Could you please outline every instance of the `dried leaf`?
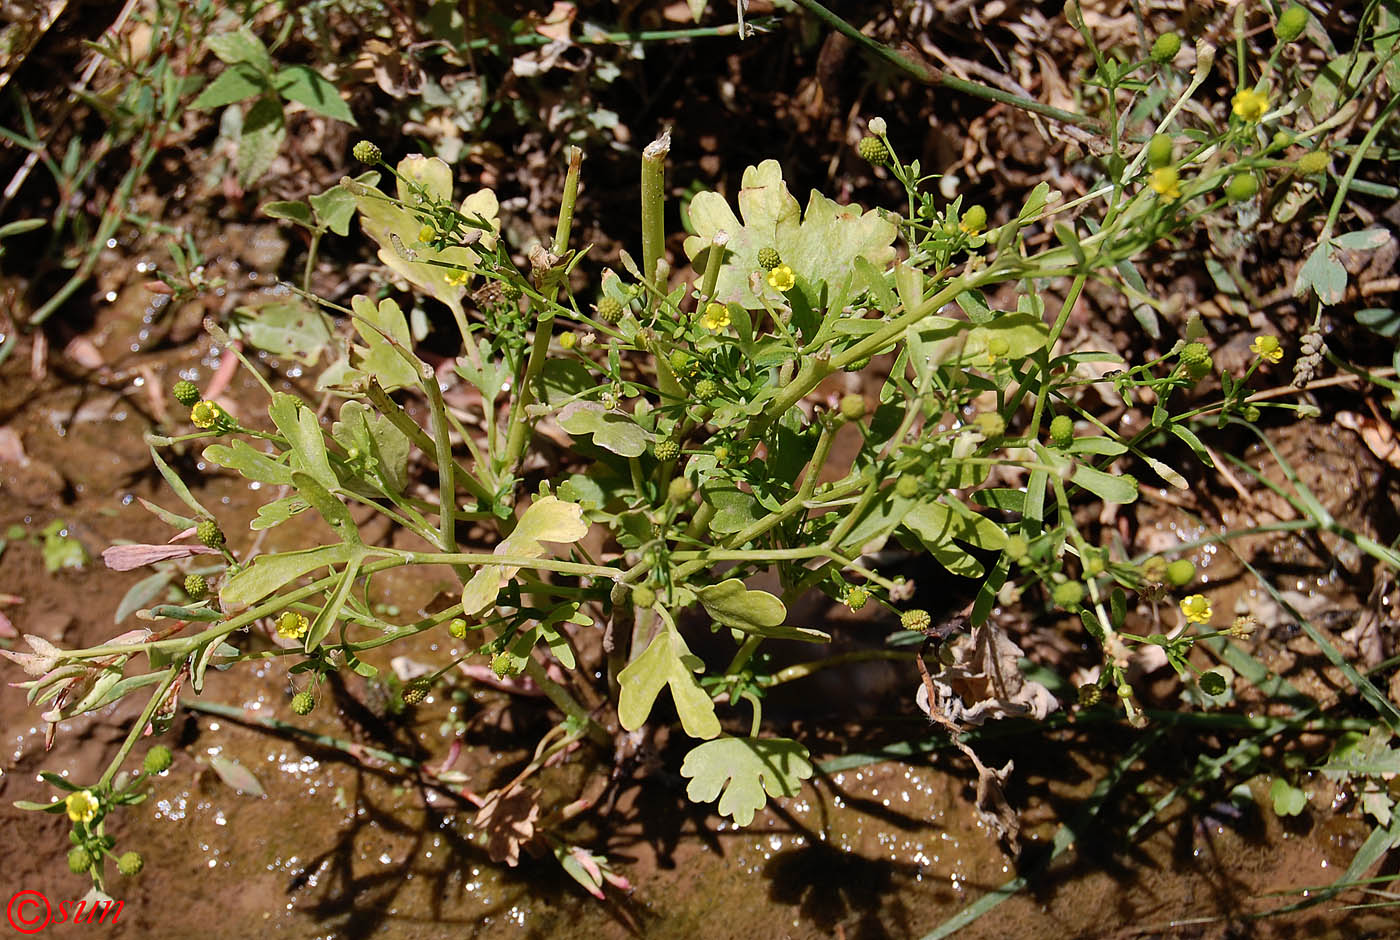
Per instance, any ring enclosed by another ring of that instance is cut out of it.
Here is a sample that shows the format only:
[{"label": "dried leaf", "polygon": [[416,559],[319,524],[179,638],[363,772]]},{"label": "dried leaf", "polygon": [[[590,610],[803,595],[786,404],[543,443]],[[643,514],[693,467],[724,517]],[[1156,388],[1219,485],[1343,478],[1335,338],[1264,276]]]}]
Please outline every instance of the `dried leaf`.
[{"label": "dried leaf", "polygon": [[506,792],[492,790],[475,818],[475,824],[486,832],[488,839],[488,855],[494,863],[504,862],[511,867],[518,865],[520,848],[534,839],[536,822],[540,813],[537,791],[521,786],[517,786]]},{"label": "dried leaf", "polygon": [[132,544],[112,546],[103,551],[102,557],[108,568],[117,571],[126,571],[163,561],[205,554],[219,554],[218,550],[199,544],[167,545]]},{"label": "dried leaf", "polygon": [[[937,712],[960,725],[981,725],[985,720],[1006,717],[1026,717],[1041,720],[1057,708],[1058,702],[1046,687],[1024,677],[1018,664],[1023,654],[1019,647],[991,624],[983,624],[968,635],[961,635],[951,643],[954,661],[932,677]],[[916,694],[917,703],[926,714],[930,713],[927,686],[921,683]]]}]

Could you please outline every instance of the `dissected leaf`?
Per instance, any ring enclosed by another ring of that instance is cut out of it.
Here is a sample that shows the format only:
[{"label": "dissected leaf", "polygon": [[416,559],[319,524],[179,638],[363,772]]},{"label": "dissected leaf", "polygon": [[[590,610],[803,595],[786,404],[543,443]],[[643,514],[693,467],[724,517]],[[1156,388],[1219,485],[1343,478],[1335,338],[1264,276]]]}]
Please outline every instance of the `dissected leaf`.
[{"label": "dissected leaf", "polygon": [[565,407],[558,415],[558,424],[572,435],[591,435],[594,443],[603,448],[624,457],[639,457],[645,452],[647,442],[654,439],[655,435],[639,426],[631,416],[617,411],[605,411],[600,403],[584,401],[576,401]]},{"label": "dissected leaf", "polygon": [[745,169],[738,198],[742,224],[723,196],[714,192],[700,192],[691,201],[688,213],[696,234],[684,240],[684,250],[691,261],[701,261],[717,231],[730,235],[715,294],[721,302],[735,302],[748,309],[760,309],[763,305],[750,289],[749,276],[760,269],[757,263],[757,251],[774,247],[788,266],[811,286],[823,281],[833,285],[841,282],[857,257],[880,269],[894,260],[893,244],[898,227],[875,209],[864,213],[858,206],[840,205],[813,190],[804,216],[783,180],[780,164],[774,159]]},{"label": "dissected leaf", "polygon": [[1304,297],[1311,288],[1322,303],[1329,305],[1340,303],[1344,297],[1347,281],[1347,270],[1336,258],[1331,241],[1321,241],[1315,247],[1299,270],[1294,289],[1295,296]]},{"label": "dissected leaf", "polygon": [[352,299],[352,309],[356,317],[353,323],[357,333],[366,344],[361,350],[361,357],[357,370],[351,370],[350,375],[361,374],[375,377],[386,391],[393,391],[403,387],[417,386],[419,379],[418,371],[385,337],[390,337],[405,350],[412,350],[412,338],[407,320],[398,304],[391,299],[385,299],[377,306],[366,296],[358,295]]},{"label": "dissected leaf", "polygon": [[710,697],[695,678],[695,673],[703,671],[704,663],[691,653],[677,630],[666,626],[655,637],[645,651],[619,673],[618,680],[621,687],[618,706],[619,721],[626,730],[633,731],[644,725],[662,688],[669,687],[685,732],[693,737],[708,739],[717,736],[721,729]]},{"label": "dissected leaf", "polygon": [[691,780],[687,788],[688,797],[695,802],[711,802],[719,798],[718,813],[731,817],[741,826],[749,826],[756,811],[764,806],[767,798],[789,798],[799,794],[802,781],[812,777],[813,769],[807,749],[797,741],[781,738],[748,738],[725,737],[699,744],[686,755],[680,773]]},{"label": "dissected leaf", "polygon": [[[546,554],[542,542],[569,543],[578,541],[586,535],[589,526],[582,518],[582,507],[551,496],[537,498],[524,513],[512,534],[497,545],[493,553],[499,555],[540,557]],[[478,613],[495,603],[499,591],[519,570],[518,566],[486,564],[480,567],[464,587],[462,597],[464,613],[469,615]]]}]

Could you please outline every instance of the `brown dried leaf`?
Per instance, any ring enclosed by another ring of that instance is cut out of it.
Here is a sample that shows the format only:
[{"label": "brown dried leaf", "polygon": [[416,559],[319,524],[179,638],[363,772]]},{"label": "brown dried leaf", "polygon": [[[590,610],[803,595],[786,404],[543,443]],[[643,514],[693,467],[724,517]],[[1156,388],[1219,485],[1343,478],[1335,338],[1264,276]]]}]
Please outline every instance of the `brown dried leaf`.
[{"label": "brown dried leaf", "polygon": [[186,545],[166,545],[132,544],[112,546],[103,551],[103,560],[108,568],[118,571],[126,571],[152,564],[159,561],[182,558],[200,554],[218,554],[217,550],[200,544]]},{"label": "brown dried leaf", "polygon": [[979,725],[989,719],[1008,717],[1029,717],[1040,721],[1057,708],[1057,701],[1047,688],[1024,677],[1018,663],[1023,654],[1020,648],[990,623],[984,623],[968,635],[961,635],[949,644],[955,660],[933,676],[931,683],[921,683],[916,694],[917,705],[926,713],[930,713],[928,685],[932,686],[937,711],[959,725]]},{"label": "brown dried leaf", "polygon": [[476,825],[486,831],[488,838],[488,855],[494,863],[504,862],[511,867],[518,865],[520,848],[535,838],[535,823],[540,813],[537,792],[523,786],[517,786],[506,792],[498,790],[488,793],[475,821]]},{"label": "brown dried leaf", "polygon": [[1335,420],[1338,424],[1357,433],[1375,456],[1400,470],[1400,443],[1393,428],[1389,424],[1374,418],[1347,411],[1337,413]]}]

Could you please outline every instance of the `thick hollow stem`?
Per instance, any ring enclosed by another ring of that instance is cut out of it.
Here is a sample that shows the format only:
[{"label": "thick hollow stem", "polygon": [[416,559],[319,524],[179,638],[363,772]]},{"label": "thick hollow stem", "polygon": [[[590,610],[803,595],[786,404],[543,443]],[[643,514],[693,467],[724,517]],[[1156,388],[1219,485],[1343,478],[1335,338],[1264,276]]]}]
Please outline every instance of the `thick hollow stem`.
[{"label": "thick hollow stem", "polygon": [[643,277],[655,290],[664,292],[665,285],[656,283],[657,265],[664,255],[664,170],[671,143],[669,132],[665,132],[643,150],[640,186],[641,200]]}]

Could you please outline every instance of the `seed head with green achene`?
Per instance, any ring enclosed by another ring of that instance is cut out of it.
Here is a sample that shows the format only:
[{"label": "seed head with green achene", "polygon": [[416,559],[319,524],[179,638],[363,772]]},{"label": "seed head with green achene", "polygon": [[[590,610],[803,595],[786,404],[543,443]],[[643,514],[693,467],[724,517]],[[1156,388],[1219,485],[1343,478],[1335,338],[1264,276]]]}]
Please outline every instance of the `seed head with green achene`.
[{"label": "seed head with green achene", "polygon": [[665,461],[673,460],[680,455],[680,445],[674,440],[669,438],[661,441],[656,444],[654,450],[655,455],[658,460]]},{"label": "seed head with green achene", "polygon": [[94,861],[92,855],[88,849],[81,846],[77,846],[68,852],[67,861],[70,871],[75,874],[84,874],[91,869]]},{"label": "seed head with green achene", "polygon": [[313,694],[307,690],[294,695],[291,701],[291,710],[296,714],[302,716],[310,714],[315,708],[315,699]]},{"label": "seed head with green achene", "polygon": [[1082,601],[1085,593],[1083,585],[1077,581],[1068,581],[1055,585],[1052,591],[1052,599],[1056,605],[1065,608],[1077,607]]},{"label": "seed head with green achene", "polygon": [[382,149],[372,142],[367,140],[360,140],[352,147],[352,154],[357,161],[366,164],[375,164],[381,161],[383,157]]},{"label": "seed head with green achene", "polygon": [[1068,415],[1057,415],[1050,424],[1050,438],[1055,447],[1063,450],[1069,447],[1073,442],[1073,421]]},{"label": "seed head with green achene", "polygon": [[1230,179],[1225,188],[1227,198],[1231,202],[1242,202],[1253,198],[1259,190],[1259,183],[1255,176],[1251,173],[1246,172],[1235,175]]},{"label": "seed head with green achene", "polygon": [[134,851],[130,851],[121,855],[117,861],[117,867],[120,874],[124,876],[134,876],[140,873],[144,866],[143,856]]},{"label": "seed head with green achene", "polygon": [[196,528],[196,536],[201,543],[210,548],[219,549],[225,544],[225,536],[218,524],[212,519],[204,519],[199,521]]},{"label": "seed head with green achene", "polygon": [[170,767],[173,761],[172,753],[168,748],[162,745],[155,745],[147,752],[143,761],[143,770],[149,774],[161,773]]},{"label": "seed head with green achene", "polygon": [[1275,28],[1275,35],[1280,42],[1291,43],[1298,39],[1306,28],[1308,21],[1308,13],[1302,6],[1295,4],[1285,9],[1280,15]]},{"label": "seed head with green achene", "polygon": [[620,321],[622,314],[622,306],[619,301],[609,296],[605,296],[598,301],[596,308],[598,318],[607,324],[615,324]]},{"label": "seed head with green achene", "polygon": [[720,392],[718,384],[710,379],[703,379],[694,386],[694,396],[696,404],[703,405],[712,405],[719,396]]},{"label": "seed head with green achene", "polygon": [[643,609],[649,609],[657,602],[657,596],[655,590],[650,586],[646,584],[641,584],[634,587],[631,592],[632,600],[636,607]]},{"label": "seed head with green achene", "polygon": [[186,380],[179,380],[172,388],[172,397],[179,403],[187,407],[192,407],[201,400],[202,396],[198,386],[193,382]]},{"label": "seed head with green achene", "polygon": [[903,629],[921,632],[931,626],[931,616],[927,610],[921,609],[911,609],[904,611],[901,615],[901,625]]},{"label": "seed head with green achene", "polygon": [[184,580],[183,586],[185,591],[192,599],[199,600],[206,596],[208,592],[208,586],[206,578],[202,575],[198,574],[189,574]]},{"label": "seed head with green achene", "polygon": [[851,611],[857,611],[864,607],[870,597],[868,589],[862,586],[853,586],[846,591],[844,598],[844,602]]},{"label": "seed head with green achene", "polygon": [[779,252],[774,248],[770,246],[759,249],[757,253],[757,262],[762,269],[766,271],[770,271],[779,266],[782,262]]},{"label": "seed head with green achene", "polygon": [[1172,162],[1174,154],[1174,147],[1172,139],[1169,134],[1161,133],[1153,136],[1149,142],[1147,149],[1147,160],[1150,167],[1154,169],[1166,167]]},{"label": "seed head with green achene", "polygon": [[1182,43],[1180,35],[1174,32],[1170,32],[1159,35],[1151,48],[1150,56],[1153,61],[1159,64],[1166,64],[1172,61],[1180,50]]},{"label": "seed head with green achene", "polygon": [[431,680],[425,677],[420,677],[412,680],[403,687],[401,695],[403,702],[407,705],[417,705],[422,703],[426,698],[432,686]]},{"label": "seed head with green achene", "polygon": [[867,136],[862,138],[858,145],[857,149],[861,158],[874,165],[881,166],[888,164],[890,157],[889,149],[881,139],[873,136]]},{"label": "seed head with green achene", "polygon": [[858,421],[866,415],[866,403],[864,397],[857,393],[850,393],[845,395],[840,399],[839,408],[841,415],[850,421]]}]

